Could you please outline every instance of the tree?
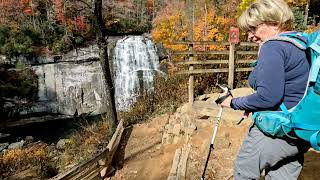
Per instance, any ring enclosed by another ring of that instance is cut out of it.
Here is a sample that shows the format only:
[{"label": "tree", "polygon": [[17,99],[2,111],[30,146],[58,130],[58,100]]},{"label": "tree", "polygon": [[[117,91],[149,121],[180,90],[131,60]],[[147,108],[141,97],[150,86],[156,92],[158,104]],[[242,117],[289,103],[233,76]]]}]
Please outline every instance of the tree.
[{"label": "tree", "polygon": [[114,93],[115,87],[114,89],[113,82],[111,72],[108,59],[108,51],[106,38],[108,34],[106,32],[106,28],[103,20],[102,13],[102,0],[94,0],[94,17],[93,15],[94,24],[93,24],[96,32],[96,36],[99,49],[99,51],[100,61],[105,78],[105,84],[107,95],[107,110],[105,114],[106,119],[108,120],[110,125],[112,129],[112,134],[115,129],[117,120]]},{"label": "tree", "polygon": [[[181,41],[191,39],[191,35],[194,41],[213,41],[220,42],[228,38],[229,27],[235,23],[235,21],[232,16],[230,17],[225,16],[217,14],[215,8],[212,3],[208,3],[204,0],[193,0],[194,5],[193,6],[193,13],[187,11],[192,5],[188,5],[184,2],[171,2],[166,4],[166,7],[161,10],[157,15],[153,23],[154,27],[152,30],[152,34],[153,38],[156,42],[161,42],[165,47],[170,49],[174,51],[179,51],[186,50],[187,47],[184,45],[176,45],[171,42],[177,41]],[[214,50],[220,49],[222,48],[214,45],[208,46],[204,48],[203,46],[195,45],[194,48],[196,50],[201,50],[205,49]],[[190,32],[191,32],[190,27],[192,30],[192,36]],[[190,3],[192,1],[186,1]]]}]

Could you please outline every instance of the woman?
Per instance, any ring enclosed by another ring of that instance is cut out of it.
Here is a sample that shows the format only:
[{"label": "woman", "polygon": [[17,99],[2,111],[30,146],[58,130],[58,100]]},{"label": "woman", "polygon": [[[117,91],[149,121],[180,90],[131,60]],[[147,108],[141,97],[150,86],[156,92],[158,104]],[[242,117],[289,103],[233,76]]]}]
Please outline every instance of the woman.
[{"label": "woman", "polygon": [[[292,33],[292,26],[294,18],[292,12],[286,3],[282,0],[258,0],[252,3],[246,11],[245,10],[237,21],[241,29],[247,31],[249,40],[261,44],[258,57],[257,65],[249,76],[249,83],[256,91],[252,95],[236,98],[228,97],[221,105],[225,107],[230,107],[236,110],[242,110],[251,112],[267,110],[279,110],[280,103],[284,103],[288,109],[294,107],[303,96],[308,77],[309,68],[309,64],[306,58],[305,52],[299,49],[294,45],[288,42],[282,41],[266,41],[270,38],[283,33]],[[250,128],[247,135],[244,140],[236,160],[235,165],[234,176],[236,180],[249,179],[259,179],[263,170],[265,170],[265,179],[293,180],[298,178],[303,164],[303,154],[310,147],[306,142],[299,140],[282,139],[267,136],[262,132],[253,124]]]}]

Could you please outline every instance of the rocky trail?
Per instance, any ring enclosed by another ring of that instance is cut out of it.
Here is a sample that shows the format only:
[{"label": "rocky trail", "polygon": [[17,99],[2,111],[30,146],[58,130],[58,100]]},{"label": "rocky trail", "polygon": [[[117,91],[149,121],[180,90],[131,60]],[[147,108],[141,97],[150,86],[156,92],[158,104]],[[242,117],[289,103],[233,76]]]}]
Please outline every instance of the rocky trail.
[{"label": "rocky trail", "polygon": [[[218,94],[211,94],[202,96],[197,98],[192,107],[187,104],[182,105],[174,114],[164,114],[149,121],[141,124],[137,124],[127,130],[125,135],[126,139],[120,146],[117,156],[118,168],[114,175],[109,179],[116,180],[164,180],[187,179],[189,180],[200,179],[203,169],[214,127],[219,108],[213,103]],[[239,125],[236,124],[242,114],[230,109],[225,109],[222,116],[215,143],[215,148],[212,152],[206,174],[207,179],[213,179],[222,180],[233,179],[233,162],[236,156],[251,120],[248,119]],[[320,169],[320,154],[312,150],[305,154],[305,164],[299,180],[314,180],[318,179],[318,173]],[[251,93],[250,89],[241,88],[233,91],[234,96],[240,96]]]}]

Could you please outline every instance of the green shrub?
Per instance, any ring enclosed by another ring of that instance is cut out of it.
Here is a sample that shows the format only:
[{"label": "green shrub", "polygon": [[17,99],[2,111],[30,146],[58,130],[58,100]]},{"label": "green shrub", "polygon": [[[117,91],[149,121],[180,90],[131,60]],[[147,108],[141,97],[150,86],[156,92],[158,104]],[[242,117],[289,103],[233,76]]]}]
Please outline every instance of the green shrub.
[{"label": "green shrub", "polygon": [[149,23],[139,23],[137,19],[126,19],[120,18],[116,19],[112,18],[106,23],[106,26],[108,33],[112,35],[127,34],[141,34],[150,30],[151,26],[151,24]]},{"label": "green shrub", "polygon": [[294,29],[298,31],[305,31],[303,30],[307,29],[307,27],[304,23],[304,9],[302,9],[298,7],[293,7],[292,10],[295,18],[294,25]]},{"label": "green shrub", "polygon": [[16,68],[16,69],[20,70],[24,70],[26,68],[26,64],[20,61],[18,61],[15,66]]},{"label": "green shrub", "polygon": [[29,36],[29,32],[25,32],[20,30],[21,29],[16,30],[12,30],[13,28],[14,27],[10,28],[9,26],[2,25],[0,29],[0,53],[9,57],[17,57],[22,55],[23,56],[27,57],[27,58],[32,56],[32,49],[33,41]]},{"label": "green shrub", "polygon": [[8,37],[9,33],[9,28],[6,26],[0,25],[0,47],[4,45],[7,37]]},{"label": "green shrub", "polygon": [[1,97],[12,98],[14,97],[25,98],[29,100],[34,100],[37,96],[38,83],[36,74],[30,69],[26,68],[24,64],[20,62],[18,62],[16,66],[18,70],[19,71],[8,71],[5,69],[0,69],[0,74],[1,78],[0,85],[0,95]]},{"label": "green shrub", "polygon": [[60,39],[60,40],[53,42],[52,49],[53,53],[58,53],[64,50],[66,46],[65,41],[64,43],[63,39]]}]

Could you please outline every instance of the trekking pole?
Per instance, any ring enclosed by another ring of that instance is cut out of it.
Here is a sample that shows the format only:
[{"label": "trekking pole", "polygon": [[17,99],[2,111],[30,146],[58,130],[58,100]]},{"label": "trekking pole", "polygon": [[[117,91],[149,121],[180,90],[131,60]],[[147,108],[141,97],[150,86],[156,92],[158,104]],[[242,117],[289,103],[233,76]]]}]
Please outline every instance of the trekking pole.
[{"label": "trekking pole", "polygon": [[224,85],[217,85],[224,91],[222,92],[227,94],[225,95],[220,97],[215,101],[220,107],[216,122],[210,145],[209,146],[209,150],[205,164],[201,179],[202,180],[206,179],[205,178],[205,175],[207,167],[210,157],[211,152],[214,148],[214,143],[215,139],[219,124],[220,124],[221,116],[222,116],[223,108],[220,104],[229,96],[232,95],[228,86]]}]

